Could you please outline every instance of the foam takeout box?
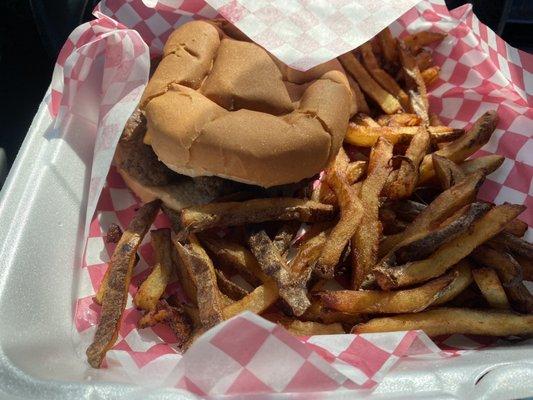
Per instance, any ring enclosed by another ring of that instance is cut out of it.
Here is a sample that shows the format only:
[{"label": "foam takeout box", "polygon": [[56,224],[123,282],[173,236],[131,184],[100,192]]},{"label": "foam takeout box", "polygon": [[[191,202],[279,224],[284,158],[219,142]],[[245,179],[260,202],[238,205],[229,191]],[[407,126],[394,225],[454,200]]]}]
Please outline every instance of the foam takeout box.
[{"label": "foam takeout box", "polygon": [[[295,339],[280,328],[252,314],[243,314],[206,333],[183,358],[172,346],[172,337],[163,329],[135,330],[136,312],[129,302],[117,343],[106,359],[107,369],[90,370],[83,354],[93,335],[99,309],[91,302],[113,248],[105,245],[102,236],[111,221],[126,226],[138,203],[110,165],[119,132],[139,99],[148,75],[150,55],[157,55],[172,28],[194,17],[224,16],[281,59],[302,70],[355,47],[389,24],[396,35],[428,29],[449,33],[446,39],[432,51],[435,63],[443,68],[438,82],[431,87],[431,109],[452,126],[465,127],[488,109],[497,109],[502,120],[491,140],[479,153],[496,153],[507,157],[501,168],[488,178],[479,195],[497,203],[508,201],[532,206],[533,146],[530,129],[533,117],[531,106],[533,58],[507,45],[473,15],[468,4],[449,13],[442,0],[417,1],[400,1],[381,9],[383,2],[319,1],[271,2],[261,1],[189,1],[107,0],[96,7],[95,20],[76,28],[62,50],[51,83],[0,196],[0,393],[3,398],[194,398],[198,396],[235,395],[265,397],[354,397],[393,398],[408,397],[517,398],[533,394],[533,341],[494,341],[457,335],[433,342],[421,332],[369,335],[343,335]],[[142,279],[150,262],[149,244],[145,241],[133,281]],[[529,209],[521,218],[533,226],[533,213]],[[533,239],[531,227],[525,237]]]}]

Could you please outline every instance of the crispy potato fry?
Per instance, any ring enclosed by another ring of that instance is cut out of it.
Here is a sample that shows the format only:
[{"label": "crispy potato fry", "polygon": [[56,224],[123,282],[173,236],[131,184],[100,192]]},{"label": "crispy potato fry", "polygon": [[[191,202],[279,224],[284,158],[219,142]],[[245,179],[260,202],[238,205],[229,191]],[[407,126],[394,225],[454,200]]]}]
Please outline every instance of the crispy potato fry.
[{"label": "crispy potato fry", "polygon": [[320,299],[316,299],[311,302],[311,305],[301,317],[302,320],[320,322],[327,324],[338,322],[351,326],[361,321],[361,316],[346,313],[328,309],[324,305]]},{"label": "crispy potato fry", "polygon": [[159,300],[163,294],[170,280],[172,272],[172,260],[171,256],[172,250],[170,229],[165,228],[151,231],[151,237],[153,249],[154,249],[156,262],[151,272],[140,286],[133,300],[136,307],[147,311],[154,310]]},{"label": "crispy potato fry", "polygon": [[355,101],[356,107],[356,111],[368,114],[370,113],[370,109],[366,101],[366,99],[358,83],[349,75],[347,76]]},{"label": "crispy potato fry", "polygon": [[453,268],[457,273],[453,282],[449,287],[447,291],[442,294],[438,299],[436,299],[432,305],[433,306],[443,305],[452,301],[455,301],[455,299],[462,295],[464,291],[468,289],[473,281],[473,278],[471,272],[472,268],[472,264],[467,260],[463,259]]},{"label": "crispy potato fry", "polygon": [[402,113],[400,114],[386,115],[382,115],[377,119],[377,123],[381,126],[390,126],[394,127],[407,126],[417,126],[421,124],[421,118],[415,114],[409,113]]},{"label": "crispy potato fry", "polygon": [[389,208],[385,208],[381,207],[379,211],[379,219],[382,225],[384,235],[391,235],[399,233],[405,230],[407,226],[407,223],[397,218],[396,214]]},{"label": "crispy potato fry", "polygon": [[214,203],[189,207],[181,210],[179,214],[180,227],[185,232],[194,232],[201,231],[216,227],[225,227],[276,220],[297,220],[305,222],[317,222],[332,219],[336,213],[333,206],[295,198],[268,198],[266,199],[255,199],[242,202]]},{"label": "crispy potato fry", "polygon": [[425,50],[421,50],[415,57],[416,61],[418,67],[420,71],[423,71],[433,66],[433,61],[432,56],[430,52]]},{"label": "crispy potato fry", "polygon": [[[367,168],[367,161],[355,161],[348,164],[345,169],[346,177],[348,184],[353,185],[363,177],[366,172]],[[316,191],[313,192],[312,200],[327,204],[337,205],[337,199],[333,191],[326,181],[322,181],[318,187]]]},{"label": "crispy potato fry", "polygon": [[493,247],[499,248],[511,253],[511,254],[523,257],[529,259],[533,259],[533,244],[529,243],[524,240],[509,233],[505,232],[501,232],[491,240],[489,244]]},{"label": "crispy potato fry", "polygon": [[296,221],[289,221],[291,222],[284,223],[277,231],[275,236],[272,241],[277,250],[282,256],[289,248],[291,243],[301,224]]},{"label": "crispy potato fry", "polygon": [[378,267],[375,271],[378,283],[382,289],[387,290],[419,283],[440,275],[452,266],[471,253],[475,248],[501,231],[509,221],[514,218],[524,210],[524,206],[507,204],[496,206],[473,224],[470,230],[443,245],[427,259],[411,262],[395,268]]},{"label": "crispy potato fry", "polygon": [[440,67],[438,66],[432,66],[421,71],[420,73],[423,80],[426,86],[430,85],[437,80],[438,77],[440,72]]},{"label": "crispy potato fry", "polygon": [[510,309],[510,305],[502,285],[495,271],[489,268],[481,268],[477,269],[473,269],[472,272],[473,277],[477,285],[491,308],[500,309]]},{"label": "crispy potato fry", "polygon": [[[496,111],[488,111],[481,116],[467,132],[465,135],[450,143],[436,152],[435,154],[442,156],[456,163],[461,162],[478,150],[487,143],[496,127],[498,121],[498,117]],[[420,180],[419,184],[423,184],[430,180],[435,174],[433,167],[432,159],[431,155],[427,155],[424,159],[420,168]]]},{"label": "crispy potato fry", "polygon": [[524,280],[529,281],[533,281],[533,260],[523,257],[517,256],[516,259],[521,267],[522,267],[523,279]]},{"label": "crispy potato fry", "polygon": [[398,331],[417,330],[423,330],[428,336],[435,336],[455,334],[464,334],[494,336],[512,336],[529,335],[533,333],[533,316],[516,314],[499,310],[478,310],[454,308],[437,308],[415,314],[409,314],[373,319],[366,323],[357,325],[353,328],[352,333],[360,334],[365,333]]},{"label": "crispy potato fry", "polygon": [[391,32],[389,28],[385,28],[385,29],[381,31],[378,35],[378,37],[384,59],[391,67],[397,64],[399,59],[397,45],[397,39],[393,37]]},{"label": "crispy potato fry", "polygon": [[422,211],[424,211],[427,205],[411,200],[401,200],[397,201],[395,200],[393,201],[386,201],[382,208],[383,209],[389,209],[397,215],[400,219],[408,222],[412,222]]},{"label": "crispy potato fry", "polygon": [[339,221],[331,231],[323,247],[322,252],[316,264],[315,272],[320,276],[325,278],[329,278],[333,277],[335,268],[339,261],[342,253],[351,238],[354,234],[363,215],[363,210],[361,202],[354,187],[349,185],[346,179],[346,169],[349,160],[347,156],[342,149],[326,171],[326,178],[333,190],[339,202],[341,215]]},{"label": "crispy potato fry", "polygon": [[487,175],[493,172],[499,168],[502,164],[505,159],[504,157],[497,155],[488,155],[473,159],[467,160],[460,163],[459,166],[463,173],[467,175],[474,172],[482,169],[485,173]]},{"label": "crispy potato fry", "polygon": [[225,319],[231,318],[245,311],[250,311],[254,313],[259,314],[266,310],[278,300],[279,296],[278,288],[272,280],[259,286],[246,296],[223,309],[223,314]]},{"label": "crispy potato fry", "polygon": [[411,196],[418,182],[418,172],[419,166],[427,152],[430,145],[430,136],[425,126],[418,126],[418,132],[411,141],[400,164],[400,168],[392,173],[389,177],[388,183],[384,188],[384,195],[389,198],[394,199],[406,198]]},{"label": "crispy potato fry", "polygon": [[[467,266],[432,280],[418,287],[410,289],[395,291],[363,290],[347,290],[322,292],[318,293],[322,301],[326,307],[339,311],[352,314],[368,313],[371,314],[392,314],[420,312],[435,303],[438,299],[451,292],[458,294],[455,287],[459,282],[461,288],[465,289],[464,278],[470,276],[470,270]],[[471,283],[471,278],[467,278]]]},{"label": "crispy potato fry", "polygon": [[380,138],[371,152],[369,160],[367,177],[362,185],[360,197],[364,212],[359,226],[352,239],[352,263],[353,267],[352,276],[352,283],[354,288],[360,288],[363,283],[367,280],[377,262],[379,244],[382,234],[382,228],[379,218],[379,211],[380,203],[379,196],[383,189],[392,168],[390,161],[392,157],[393,145],[384,138]]},{"label": "crispy potato fry", "polygon": [[122,230],[121,230],[120,226],[114,223],[111,223],[108,228],[107,230],[105,239],[106,243],[118,243],[122,234]]},{"label": "crispy potato fry", "polygon": [[517,237],[522,237],[526,232],[528,228],[528,226],[525,222],[518,219],[514,219],[516,220],[511,221],[505,228],[503,232],[505,232],[513,235]]},{"label": "crispy potato fry", "polygon": [[405,38],[404,37],[404,41],[413,54],[416,54],[423,47],[433,43],[442,41],[446,37],[445,33],[432,32],[428,31],[422,31],[415,34],[410,35]]},{"label": "crispy potato fry", "polygon": [[201,241],[220,264],[228,267],[232,267],[236,269],[246,282],[253,287],[271,280],[262,270],[253,254],[248,249],[241,245],[213,235],[200,235]]},{"label": "crispy potato fry", "polygon": [[[362,126],[350,123],[344,140],[348,143],[362,147],[371,147],[376,144],[379,137],[384,137],[393,144],[404,144],[409,143],[418,132],[418,126],[391,126],[369,127]],[[456,129],[443,126],[430,126],[428,129],[432,142],[444,142],[456,139],[462,136],[464,132],[462,129]]]},{"label": "crispy potato fry", "polygon": [[88,362],[94,368],[99,368],[106,353],[114,344],[117,337],[122,315],[127,301],[128,291],[137,250],[140,244],[154,220],[159,210],[161,203],[158,199],[142,206],[139,210],[122,235],[117,245],[110,261],[108,278],[106,288],[102,296],[102,308],[100,320],[92,343],[86,351]]},{"label": "crispy potato fry", "polygon": [[185,265],[195,285],[197,293],[196,298],[201,322],[203,327],[208,329],[216,325],[224,319],[222,312],[224,304],[222,297],[217,285],[217,281],[214,267],[211,260],[194,235],[190,233],[189,238],[189,243],[183,244],[174,239],[174,244],[177,250],[182,263]]},{"label": "crispy potato fry", "polygon": [[305,276],[291,274],[281,256],[264,230],[259,231],[251,234],[248,239],[248,244],[252,253],[256,258],[264,273],[271,277],[278,284],[279,295],[289,306],[294,315],[298,316],[302,315],[309,306],[310,302],[307,296],[307,289],[306,285],[311,273],[310,269]]},{"label": "crispy potato fry", "polygon": [[357,113],[353,118],[354,123],[358,125],[360,125],[368,127],[379,127],[380,125],[373,118],[368,115],[364,113]]},{"label": "crispy potato fry", "polygon": [[429,125],[432,126],[442,126],[444,125],[438,116],[439,115],[433,114],[435,113],[430,113],[429,118]]},{"label": "crispy potato fry", "polygon": [[221,270],[215,269],[215,273],[217,280],[217,284],[221,292],[232,300],[236,301],[241,299],[250,292],[235,283],[229,278]]},{"label": "crispy potato fry", "polygon": [[381,254],[386,254],[392,250],[394,246],[403,241],[412,241],[412,239],[424,231],[429,231],[432,227],[440,225],[444,220],[475,199],[478,190],[484,179],[484,175],[481,171],[468,176],[461,182],[443,192],[417,216],[405,231],[399,234],[387,237],[381,244],[380,250]]},{"label": "crispy potato fry", "polygon": [[177,249],[174,244],[171,254],[173,266],[175,271],[178,278],[178,282],[185,293],[189,302],[196,305],[196,287],[192,279],[187,268],[183,263],[179,256]]},{"label": "crispy potato fry", "polygon": [[428,232],[421,231],[419,235],[410,241],[404,241],[380,261],[380,266],[387,267],[394,267],[398,264],[402,264],[408,262],[423,259],[430,256],[434,252],[442,245],[454,239],[468,230],[474,222],[481,218],[491,207],[487,203],[475,202],[464,207],[451,217],[450,222],[446,221],[440,226]]},{"label": "crispy potato fry", "polygon": [[348,73],[355,79],[363,91],[371,98],[388,114],[394,114],[402,109],[401,105],[396,98],[381,87],[368,73],[355,56],[351,53],[346,53],[346,54],[339,56],[339,60]]},{"label": "crispy potato fry", "polygon": [[323,231],[300,245],[296,254],[289,264],[289,268],[292,273],[299,274],[303,272],[308,268],[312,268],[318,259],[326,242],[329,231]]},{"label": "crispy potato fry", "polygon": [[373,78],[387,91],[397,98],[404,109],[409,109],[409,97],[407,94],[389,74],[381,68],[375,56],[370,42],[367,42],[362,45],[359,48],[362,58],[364,66]]},{"label": "crispy potato fry", "polygon": [[481,246],[472,253],[472,257],[478,264],[495,269],[502,283],[513,308],[520,312],[527,313],[533,313],[533,296],[522,282],[522,268],[511,255],[501,251],[493,249],[487,246]]},{"label": "crispy potato fry", "polygon": [[417,64],[415,59],[406,45],[402,40],[398,40],[398,46],[403,75],[410,99],[410,109],[420,117],[424,123],[429,124],[429,103],[427,93],[426,85]]},{"label": "crispy potato fry", "polygon": [[348,183],[352,185],[361,179],[367,170],[367,161],[355,161],[348,164],[346,168],[346,179]]},{"label": "crispy potato fry", "polygon": [[175,335],[177,340],[177,346],[180,347],[188,341],[192,331],[192,323],[189,317],[181,307],[171,306],[164,300],[160,300],[157,304],[155,308],[151,310],[139,319],[138,323],[138,327],[142,329],[144,328],[153,326],[159,323],[165,323],[171,328]]},{"label": "crispy potato fry", "polygon": [[334,323],[326,324],[317,322],[309,321],[303,321],[292,319],[285,318],[278,322],[281,325],[292,334],[296,336],[328,335],[339,334],[344,334],[345,331],[340,323]]},{"label": "crispy potato fry", "polygon": [[461,181],[465,178],[465,174],[459,166],[452,161],[433,152],[432,157],[433,167],[435,171],[437,178],[440,183],[441,187],[445,190],[453,186],[457,183]]}]

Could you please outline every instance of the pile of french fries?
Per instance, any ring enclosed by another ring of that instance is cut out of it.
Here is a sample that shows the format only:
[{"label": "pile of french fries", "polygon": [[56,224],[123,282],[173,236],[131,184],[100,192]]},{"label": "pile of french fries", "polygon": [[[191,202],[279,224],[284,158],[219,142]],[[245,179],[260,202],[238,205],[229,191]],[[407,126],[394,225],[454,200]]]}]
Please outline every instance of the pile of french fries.
[{"label": "pile of french fries", "polygon": [[[501,336],[533,334],[533,297],[522,281],[533,279],[533,246],[522,239],[528,225],[516,218],[526,207],[509,204],[495,205],[475,199],[485,177],[502,165],[503,157],[493,155],[467,160],[488,141],[497,124],[497,114],[489,110],[467,132],[445,126],[430,112],[426,86],[437,78],[439,70],[424,47],[445,38],[441,33],[423,32],[396,40],[387,28],[371,41],[340,57],[356,96],[358,111],[350,124],[344,146],[312,189],[294,197],[250,198],[245,192],[239,201],[221,201],[174,211],[156,200],[143,206],[122,234],[95,300],[103,307],[94,342],[86,352],[91,366],[99,367],[106,352],[115,342],[126,300],[138,248],[160,208],[168,215],[173,227],[150,232],[157,262],[134,296],[134,305],[144,312],[138,326],[142,328],[165,322],[175,332],[178,346],[186,349],[202,332],[242,312],[251,311],[280,324],[296,335],[382,332],[421,329],[431,336],[456,333]],[[186,297],[166,296],[166,287],[177,279]]]}]

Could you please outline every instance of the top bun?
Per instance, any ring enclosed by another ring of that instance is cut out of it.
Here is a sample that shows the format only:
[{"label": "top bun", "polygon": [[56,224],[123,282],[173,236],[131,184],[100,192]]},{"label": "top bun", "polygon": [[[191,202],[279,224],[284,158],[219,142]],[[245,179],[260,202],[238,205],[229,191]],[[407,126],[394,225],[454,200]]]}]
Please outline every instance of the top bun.
[{"label": "top bun", "polygon": [[231,38],[214,24],[202,21],[194,21],[183,25],[171,34],[164,48],[163,56],[140,101],[147,120],[145,143],[151,145],[158,158],[172,170],[190,176],[206,176],[213,175],[241,182],[267,187],[295,182],[312,176],[324,169],[340,148],[353,107],[353,99],[348,82],[340,64],[335,60],[304,72],[293,70],[280,62],[255,43]]}]

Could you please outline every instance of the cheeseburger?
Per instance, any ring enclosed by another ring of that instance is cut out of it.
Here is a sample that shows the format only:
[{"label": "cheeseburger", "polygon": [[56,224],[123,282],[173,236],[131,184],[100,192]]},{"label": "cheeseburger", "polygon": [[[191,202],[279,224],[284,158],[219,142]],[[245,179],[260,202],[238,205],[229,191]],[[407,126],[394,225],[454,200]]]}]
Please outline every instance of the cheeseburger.
[{"label": "cheeseburger", "polygon": [[354,107],[353,95],[343,69],[336,59],[305,72],[295,70],[282,63],[231,25],[216,21],[194,21],[183,25],[172,33],[165,44],[162,57],[147,85],[138,107],[127,123],[116,151],[115,164],[129,187],[145,202],[159,198],[171,208],[177,209],[193,204],[204,203],[248,185],[267,188],[299,182],[318,174],[338,152]]}]

